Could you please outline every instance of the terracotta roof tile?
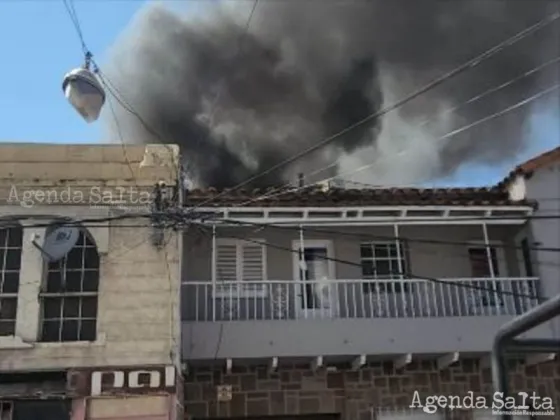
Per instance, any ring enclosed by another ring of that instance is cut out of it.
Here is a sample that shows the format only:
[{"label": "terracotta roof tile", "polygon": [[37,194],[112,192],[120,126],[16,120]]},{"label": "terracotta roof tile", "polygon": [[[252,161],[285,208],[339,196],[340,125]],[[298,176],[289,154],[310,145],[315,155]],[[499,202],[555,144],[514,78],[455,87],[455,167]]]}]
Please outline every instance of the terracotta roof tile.
[{"label": "terracotta roof tile", "polygon": [[517,166],[500,182],[499,187],[501,187],[513,180],[517,176],[531,176],[534,171],[541,168],[553,163],[560,161],[560,146],[534,157],[527,161]]},{"label": "terracotta roof tile", "polygon": [[[289,207],[308,206],[327,207],[350,206],[385,206],[416,205],[420,206],[449,205],[465,206],[478,205],[516,205],[531,204],[526,202],[513,202],[509,200],[507,191],[497,187],[489,188],[438,188],[434,189],[408,188],[360,189],[331,188],[325,191],[316,187],[310,187],[296,191],[280,193],[278,188],[258,189],[249,191],[241,189],[231,191],[225,190],[222,195],[215,188],[209,188],[204,190],[198,189],[187,191],[185,198],[185,206],[196,206],[208,201],[203,207],[215,206],[219,207],[244,205],[242,207]],[[268,195],[268,198],[257,199]]]}]

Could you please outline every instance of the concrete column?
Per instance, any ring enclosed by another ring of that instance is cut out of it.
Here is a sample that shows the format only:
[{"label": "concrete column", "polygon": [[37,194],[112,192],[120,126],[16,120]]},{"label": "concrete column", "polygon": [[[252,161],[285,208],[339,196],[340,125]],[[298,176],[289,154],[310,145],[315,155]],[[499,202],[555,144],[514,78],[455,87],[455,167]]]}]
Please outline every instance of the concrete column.
[{"label": "concrete column", "polygon": [[37,341],[39,333],[40,307],[40,302],[39,295],[43,278],[44,266],[44,261],[41,252],[33,243],[34,238],[37,243],[41,244],[44,239],[46,228],[42,227],[25,227],[30,225],[37,224],[38,221],[27,221],[24,225],[24,229],[22,245],[22,253],[16,321],[15,335],[19,337],[25,342],[33,342]]}]

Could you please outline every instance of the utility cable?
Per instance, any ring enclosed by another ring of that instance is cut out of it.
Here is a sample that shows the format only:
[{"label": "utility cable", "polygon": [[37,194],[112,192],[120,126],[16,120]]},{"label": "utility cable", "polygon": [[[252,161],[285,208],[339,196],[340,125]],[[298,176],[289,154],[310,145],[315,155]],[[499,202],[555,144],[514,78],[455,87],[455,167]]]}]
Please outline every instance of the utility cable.
[{"label": "utility cable", "polygon": [[[64,5],[73,24],[79,39],[82,49],[87,61],[88,60],[92,62],[94,66],[94,72],[98,77],[106,91],[108,92],[120,102],[113,90],[107,82],[98,65],[93,59],[93,55],[87,46],[75,7],[73,1],[74,0],[62,0]],[[125,144],[120,125],[117,118],[116,113],[110,98],[108,98],[108,102],[117,130],[119,138],[123,151],[123,155],[131,173],[133,180],[135,177],[133,168],[127,153]],[[135,182],[136,186],[139,185]]]},{"label": "utility cable", "polygon": [[[491,120],[504,115],[523,106],[525,106],[547,94],[548,94],[560,88],[560,84],[556,84],[502,110],[459,128],[435,139],[435,141],[439,141],[447,139]],[[241,207],[255,202],[264,200],[295,192],[319,185],[323,185],[328,182],[339,178],[357,173],[367,169],[380,163],[384,159],[380,158],[353,170],[349,171],[312,183],[297,187],[292,188],[276,193],[268,193],[239,204],[235,207]],[[233,190],[229,189],[222,192],[198,205],[197,208],[203,207],[206,204],[217,199],[222,195]]]},{"label": "utility cable", "polygon": [[[221,222],[250,223],[246,221],[235,221],[232,219],[220,219],[208,220],[195,213],[189,211],[185,212],[180,209],[176,211],[170,210],[159,212],[131,214],[118,215],[105,217],[83,218],[72,218],[65,216],[63,217],[50,214],[25,216],[27,215],[4,216],[0,218],[0,228],[21,227],[20,222],[30,220],[45,219],[45,222],[41,222],[26,224],[26,227],[48,227],[53,225],[64,226],[104,227],[106,222],[135,219],[140,219],[153,220],[154,217],[176,228],[181,228],[194,222],[199,223]],[[503,215],[499,216],[465,216],[449,217],[443,220],[450,221],[485,221],[489,222],[493,221],[523,219],[524,220],[560,220],[560,214],[550,214],[548,215],[510,216]],[[433,217],[426,217],[424,218],[412,218],[406,219],[406,221],[417,222],[424,222],[441,221],[443,218]],[[391,224],[398,223],[402,223],[403,219],[395,218],[391,219],[380,220],[380,222]],[[145,227],[149,225],[132,224],[121,227]],[[282,224],[276,223],[276,227]]]},{"label": "utility cable", "polygon": [[[454,287],[464,288],[478,290],[501,295],[509,295],[515,297],[535,299],[536,300],[542,299],[546,300],[546,298],[542,298],[538,296],[523,294],[501,290],[485,288],[485,287],[460,283],[452,282],[431,277],[423,276],[417,276],[412,273],[398,273],[392,273],[411,279],[416,279],[425,280],[432,283],[450,285]],[[301,254],[299,250],[268,242],[255,240],[231,235],[221,237],[235,239],[285,251],[297,254]],[[362,268],[362,264],[351,261],[324,256],[317,254],[317,257],[323,260],[329,261]],[[398,279],[381,279],[379,280],[394,281],[398,281]],[[492,281],[491,277],[487,280]]]},{"label": "utility cable", "polygon": [[[101,72],[97,63],[93,62],[98,69],[98,74],[106,89],[119,103],[123,108],[137,119],[147,132],[155,137],[166,147],[173,153],[172,149],[168,145],[165,136],[160,135],[160,133],[149,124],[146,121],[139,112],[135,110],[133,106],[127,101],[121,91],[117,87],[109,78],[105,73]],[[259,0],[255,0],[246,23],[242,38],[239,43],[236,55],[240,53],[242,48],[243,42],[247,34],[256,9],[259,3]],[[218,102],[224,87],[222,81],[216,95],[212,107],[211,120],[212,122],[215,111],[217,102]],[[177,174],[175,175],[181,189],[182,187],[182,174]]]},{"label": "utility cable", "polygon": [[[270,228],[278,230],[285,230],[297,232],[301,229],[305,232],[324,234],[345,236],[365,240],[402,241],[412,243],[431,244],[454,245],[462,246],[463,245],[472,245],[472,242],[462,241],[455,241],[421,238],[412,238],[404,236],[391,236],[354,232],[350,232],[343,230],[319,229],[310,227],[285,226],[272,223],[264,223],[240,221],[229,219],[220,219],[227,223],[242,226],[251,226],[257,228]],[[533,251],[560,253],[560,248],[554,247],[530,247],[526,249]],[[492,244],[493,248],[509,249],[516,250],[525,250],[520,246],[501,244]],[[557,218],[560,219],[560,214]]]},{"label": "utility cable", "polygon": [[62,0],[68,14],[73,24],[79,39],[84,55],[91,54],[88,48],[87,48],[81,27],[73,2],[73,0]]},{"label": "utility cable", "polygon": [[[414,125],[418,128],[421,128],[438,118],[451,114],[462,108],[463,106],[472,104],[481,100],[486,97],[503,89],[525,78],[533,75],[552,65],[557,64],[560,60],[560,55],[517,76],[497,86],[491,88],[479,94],[474,96],[463,102],[443,110],[435,115],[427,118],[417,125]],[[305,176],[308,179],[317,174],[325,171],[331,168],[336,167],[345,156],[343,154],[333,162],[310,173]],[[279,191],[285,188],[291,187],[291,183],[287,183],[268,192],[272,195],[275,191]],[[338,175],[336,179],[341,179]],[[350,183],[355,181],[346,181]],[[379,188],[383,186],[375,186]]]},{"label": "utility cable", "polygon": [[308,155],[349,132],[386,114],[399,108],[414,99],[438,86],[444,82],[466,71],[475,67],[500,52],[504,49],[516,43],[537,31],[551,24],[560,18],[560,12],[556,12],[537,23],[525,29],[520,32],[452,70],[448,72],[407,96],[397,101],[391,105],[381,110],[370,115],[308,148],[256,175],[250,177],[246,180],[227,190],[221,192],[200,204],[201,207],[209,203],[226,194],[236,190],[264,176],[296,161],[297,160]]}]

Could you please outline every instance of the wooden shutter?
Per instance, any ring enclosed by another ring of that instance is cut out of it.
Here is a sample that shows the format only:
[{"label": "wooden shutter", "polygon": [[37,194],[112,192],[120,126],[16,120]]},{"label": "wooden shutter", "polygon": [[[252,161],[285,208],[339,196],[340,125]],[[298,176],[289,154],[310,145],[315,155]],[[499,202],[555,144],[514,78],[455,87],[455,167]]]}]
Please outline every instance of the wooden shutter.
[{"label": "wooden shutter", "polygon": [[218,282],[232,282],[238,280],[238,258],[237,245],[235,242],[217,241],[216,248],[216,277]]},{"label": "wooden shutter", "polygon": [[253,282],[265,280],[265,272],[264,255],[265,249],[264,245],[253,243],[255,242],[240,242],[241,266],[241,280],[244,281]]}]

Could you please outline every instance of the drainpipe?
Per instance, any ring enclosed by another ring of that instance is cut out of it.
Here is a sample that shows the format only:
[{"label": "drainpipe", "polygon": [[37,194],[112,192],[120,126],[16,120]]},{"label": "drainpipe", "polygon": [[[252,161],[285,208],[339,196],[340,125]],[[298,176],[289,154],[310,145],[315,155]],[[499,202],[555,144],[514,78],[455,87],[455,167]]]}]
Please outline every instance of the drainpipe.
[{"label": "drainpipe", "polygon": [[[515,340],[516,337],[539,325],[543,324],[553,318],[560,315],[560,294],[553,298],[523,314],[507,323],[500,328],[495,336],[491,354],[492,376],[494,392],[502,393],[504,401],[508,396],[508,378],[507,369],[505,361],[505,352],[509,350],[508,347],[512,350],[523,346],[538,345],[545,348],[550,348],[550,352],[556,352],[560,345],[560,340]],[[510,415],[502,414],[502,420],[512,420]],[[526,351],[530,349],[525,348]]]}]

